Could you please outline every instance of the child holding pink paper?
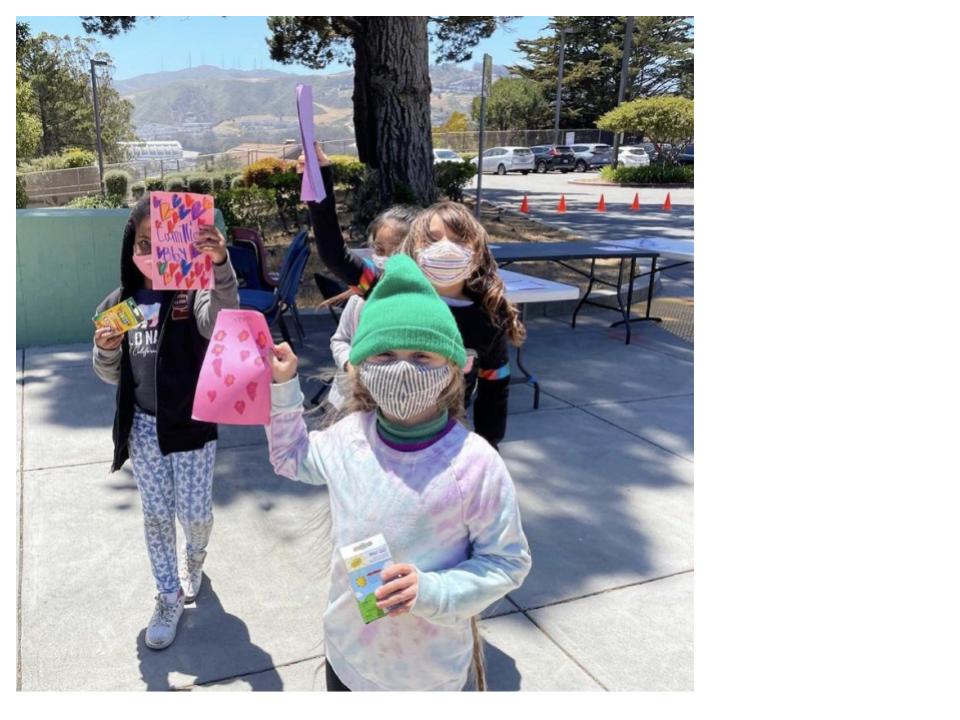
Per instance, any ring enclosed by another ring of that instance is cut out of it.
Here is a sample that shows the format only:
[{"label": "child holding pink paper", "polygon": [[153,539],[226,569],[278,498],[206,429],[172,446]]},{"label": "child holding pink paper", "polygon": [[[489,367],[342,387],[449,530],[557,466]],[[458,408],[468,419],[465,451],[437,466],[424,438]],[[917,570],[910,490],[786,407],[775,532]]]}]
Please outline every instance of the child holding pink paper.
[{"label": "child holding pink paper", "polygon": [[523,582],[531,567],[530,550],[523,531],[513,483],[504,461],[488,443],[462,425],[465,348],[452,313],[410,257],[396,254],[385,262],[385,272],[365,303],[349,356],[353,388],[345,417],[324,431],[308,433],[303,417],[303,397],[297,377],[297,357],[285,342],[274,349],[271,424],[266,428],[271,462],[276,473],[301,482],[329,485],[334,547],[342,549],[381,534],[393,560],[381,571],[382,586],[375,590],[376,608],[389,614],[377,620],[364,615],[358,603],[367,578],[351,578],[339,552],[332,553],[330,596],[324,616],[327,690],[464,690],[472,666],[477,689],[486,689],[476,616]]},{"label": "child holding pink paper", "polygon": [[[133,297],[144,316],[144,323],[124,334],[104,327],[94,333],[93,364],[95,372],[105,382],[118,385],[113,433],[115,450],[111,471],[118,471],[129,456],[142,503],[147,550],[158,593],[154,611],[145,633],[145,645],[156,650],[172,644],[185,602],[192,602],[198,593],[212,524],[212,479],[218,426],[193,420],[191,414],[197,380],[217,314],[221,309],[238,307],[237,279],[229,260],[223,236],[215,226],[202,225],[193,247],[210,258],[215,278],[215,290],[165,291],[152,289],[150,199],[147,195],[134,206],[124,230],[121,251],[121,285],[98,306],[98,311]],[[182,583],[178,571],[175,519],[179,520],[187,541]]]}]

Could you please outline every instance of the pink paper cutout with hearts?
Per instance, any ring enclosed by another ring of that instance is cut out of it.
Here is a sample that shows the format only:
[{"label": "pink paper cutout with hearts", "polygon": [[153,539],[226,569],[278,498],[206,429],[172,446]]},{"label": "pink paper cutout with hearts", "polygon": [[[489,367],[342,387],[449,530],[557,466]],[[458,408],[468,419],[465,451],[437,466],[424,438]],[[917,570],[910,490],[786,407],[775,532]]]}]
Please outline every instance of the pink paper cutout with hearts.
[{"label": "pink paper cutout with hearts", "polygon": [[260,350],[256,341],[257,337],[269,339],[268,346],[272,348],[271,335],[264,316],[255,310],[222,310],[218,313],[212,336],[221,341],[209,344],[198,379],[192,414],[193,419],[212,423],[242,425],[267,425],[270,421],[270,394],[271,371],[269,363],[248,362],[250,358],[261,359]]}]

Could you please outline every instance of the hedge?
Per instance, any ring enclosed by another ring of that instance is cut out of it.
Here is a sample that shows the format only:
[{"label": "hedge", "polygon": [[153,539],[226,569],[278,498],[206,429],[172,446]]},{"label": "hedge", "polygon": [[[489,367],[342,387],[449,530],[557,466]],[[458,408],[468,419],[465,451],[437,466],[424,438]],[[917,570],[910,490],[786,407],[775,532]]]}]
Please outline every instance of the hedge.
[{"label": "hedge", "polygon": [[610,166],[602,167],[601,176],[606,181],[624,184],[675,183],[694,183],[694,170],[692,165],[668,165],[652,164],[647,166],[626,167],[622,165],[615,169]]},{"label": "hedge", "polygon": [[122,198],[126,198],[130,181],[129,174],[121,170],[111,170],[104,174],[104,183],[107,194],[117,196]]}]

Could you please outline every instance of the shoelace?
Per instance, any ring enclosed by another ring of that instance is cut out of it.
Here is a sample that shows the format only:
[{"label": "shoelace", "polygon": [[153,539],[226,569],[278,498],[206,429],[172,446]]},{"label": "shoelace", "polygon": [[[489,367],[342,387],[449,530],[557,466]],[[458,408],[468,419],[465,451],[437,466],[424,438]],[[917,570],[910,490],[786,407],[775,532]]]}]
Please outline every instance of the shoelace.
[{"label": "shoelace", "polygon": [[158,617],[163,624],[168,625],[172,624],[174,620],[174,616],[178,605],[178,603],[168,604],[162,599],[164,598],[157,596],[157,606],[155,610],[155,617]]}]

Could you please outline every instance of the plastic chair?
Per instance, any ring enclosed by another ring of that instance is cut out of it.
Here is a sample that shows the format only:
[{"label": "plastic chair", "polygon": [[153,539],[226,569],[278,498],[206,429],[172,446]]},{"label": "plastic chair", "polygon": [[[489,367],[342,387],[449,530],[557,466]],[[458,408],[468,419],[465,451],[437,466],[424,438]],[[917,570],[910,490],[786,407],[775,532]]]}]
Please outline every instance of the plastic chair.
[{"label": "plastic chair", "polygon": [[258,231],[251,228],[238,227],[233,229],[233,237],[234,243],[248,247],[254,250],[256,254],[261,277],[260,287],[264,289],[274,289],[278,278],[276,273],[268,273],[266,262],[267,254],[262,237]]},{"label": "plastic chair", "polygon": [[236,273],[238,281],[238,287],[244,289],[259,290],[263,289],[260,282],[260,274],[258,264],[253,250],[248,247],[228,244],[227,249],[231,263]]},{"label": "plastic chair", "polygon": [[280,271],[279,285],[271,292],[260,290],[239,290],[240,307],[258,310],[265,316],[269,325],[278,324],[285,341],[293,345],[285,322],[284,315],[288,309],[293,312],[300,341],[304,342],[304,335],[296,308],[296,295],[304,269],[310,253],[310,248],[305,243],[296,255],[290,253]]}]

